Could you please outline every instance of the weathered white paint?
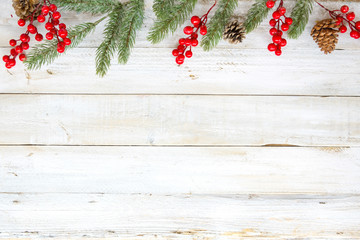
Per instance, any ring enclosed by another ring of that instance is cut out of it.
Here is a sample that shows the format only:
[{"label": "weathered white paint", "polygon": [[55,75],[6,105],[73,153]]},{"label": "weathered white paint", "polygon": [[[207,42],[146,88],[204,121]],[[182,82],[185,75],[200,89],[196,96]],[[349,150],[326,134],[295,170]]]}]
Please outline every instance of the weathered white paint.
[{"label": "weathered white paint", "polygon": [[[180,68],[174,64],[171,50],[182,35],[180,31],[153,47],[145,39],[154,17],[150,9],[152,1],[146,0],[146,18],[143,30],[139,32],[136,45],[128,65],[122,66],[114,62],[109,74],[103,80],[95,76],[93,59],[96,46],[100,43],[103,25],[78,48],[71,51],[40,71],[27,71],[20,65],[10,71],[0,68],[0,238],[17,239],[51,238],[64,239],[76,238],[133,239],[189,239],[202,240],[217,239],[360,239],[360,113],[359,42],[346,35],[341,35],[336,51],[328,56],[323,55],[309,36],[310,28],[316,21],[327,17],[325,11],[315,6],[309,25],[299,40],[289,40],[282,57],[276,57],[266,51],[269,40],[267,20],[241,44],[236,46],[221,42],[216,50],[207,53],[198,48],[194,52],[194,57]],[[0,55],[9,52],[8,41],[24,30],[16,26],[17,18],[11,18],[11,0],[5,0],[0,10]],[[89,15],[64,13],[63,18],[67,25],[98,19]],[[251,1],[240,1],[237,13],[243,15],[251,5]],[[212,3],[204,1],[195,8],[194,14],[202,14]],[[360,3],[347,3],[356,13],[360,13]],[[343,2],[326,2],[328,8],[339,8]],[[289,12],[295,1],[286,1]],[[304,147],[285,147],[297,144]]]}]

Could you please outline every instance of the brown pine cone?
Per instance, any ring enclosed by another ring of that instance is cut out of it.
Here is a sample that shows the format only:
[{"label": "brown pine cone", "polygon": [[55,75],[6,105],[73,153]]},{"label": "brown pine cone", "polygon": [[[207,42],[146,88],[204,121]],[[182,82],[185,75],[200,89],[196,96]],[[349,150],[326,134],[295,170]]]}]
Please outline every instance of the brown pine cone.
[{"label": "brown pine cone", "polygon": [[242,23],[237,20],[233,20],[232,22],[231,20],[225,28],[223,35],[223,39],[228,41],[233,44],[237,44],[243,41],[245,38],[246,33]]},{"label": "brown pine cone", "polygon": [[38,7],[39,3],[40,5],[39,0],[13,0],[13,7],[15,11],[16,15],[22,19],[26,19],[29,16],[36,10],[38,11],[34,14],[35,19],[40,13],[42,8]]},{"label": "brown pine cone", "polygon": [[326,19],[317,23],[313,28],[311,32],[311,35],[316,43],[317,43],[320,49],[326,54],[330,53],[334,50],[336,45],[338,41],[338,34],[340,25],[336,25],[336,24],[335,20],[331,19]]}]

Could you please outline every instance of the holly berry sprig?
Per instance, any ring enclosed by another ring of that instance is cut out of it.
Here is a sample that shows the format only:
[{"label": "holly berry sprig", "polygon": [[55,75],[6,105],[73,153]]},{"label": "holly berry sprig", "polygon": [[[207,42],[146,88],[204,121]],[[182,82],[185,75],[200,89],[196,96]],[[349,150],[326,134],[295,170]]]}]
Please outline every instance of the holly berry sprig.
[{"label": "holly berry sprig", "polygon": [[34,26],[35,16],[34,16],[38,11],[41,6],[41,13],[36,19],[39,23],[43,23],[47,20],[44,28],[48,31],[45,36],[47,40],[52,40],[55,36],[58,42],[57,46],[57,50],[60,54],[64,52],[66,46],[71,44],[71,40],[67,36],[68,34],[66,25],[64,23],[60,23],[61,13],[57,11],[57,7],[55,4],[51,4],[49,0],[44,0],[43,5],[39,4],[37,8],[32,12],[32,14],[25,19],[19,19],[17,24],[21,27],[25,27],[27,21],[29,21],[26,32],[20,35],[20,38],[16,40],[12,38],[9,42],[10,46],[15,47],[10,50],[10,55],[3,55],[3,60],[6,68],[10,69],[16,65],[16,59],[18,56],[20,61],[26,61],[26,55],[24,51],[29,49],[30,34],[35,34],[35,40],[40,42],[44,38],[42,34],[38,32],[38,28]]},{"label": "holly berry sprig", "polygon": [[[277,8],[273,13],[272,16],[273,17],[269,22],[270,26],[272,27],[269,32],[272,37],[273,42],[268,45],[268,50],[272,52],[275,52],[275,55],[280,56],[282,53],[281,48],[286,46],[288,44],[287,43],[286,39],[282,37],[283,35],[283,31],[285,32],[289,30],[289,28],[293,21],[291,17],[285,17],[286,9],[283,5],[283,0],[280,0],[279,6]],[[266,6],[270,9],[274,7],[277,0],[269,0],[266,2]]]},{"label": "holly berry sprig", "polygon": [[349,8],[347,5],[343,5],[339,10],[330,10],[328,9],[318,2],[316,2],[317,4],[329,12],[329,14],[332,18],[336,20],[336,24],[340,26],[339,30],[342,34],[343,33],[347,32],[348,28],[345,26],[348,25],[350,29],[350,36],[355,39],[359,39],[360,37],[360,21],[355,22],[354,20],[356,16],[354,12],[349,12]]},{"label": "holly berry sprig", "polygon": [[172,55],[176,57],[175,62],[181,66],[184,62],[186,56],[186,58],[190,58],[193,56],[192,47],[196,47],[199,43],[198,38],[198,32],[203,36],[207,34],[207,28],[206,24],[208,19],[208,15],[215,6],[217,2],[215,0],[215,2],[212,7],[208,10],[208,12],[201,17],[201,18],[197,16],[192,16],[191,18],[191,22],[194,26],[186,26],[183,30],[185,34],[190,36],[184,38],[180,38],[178,47],[172,51]]}]

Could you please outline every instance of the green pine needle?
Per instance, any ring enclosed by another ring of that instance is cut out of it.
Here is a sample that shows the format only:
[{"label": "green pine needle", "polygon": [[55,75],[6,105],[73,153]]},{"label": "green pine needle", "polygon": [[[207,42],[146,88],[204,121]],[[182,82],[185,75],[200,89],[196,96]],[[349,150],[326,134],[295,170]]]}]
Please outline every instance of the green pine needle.
[{"label": "green pine needle", "polygon": [[254,0],[256,1],[249,10],[247,14],[246,20],[245,20],[243,25],[244,25],[246,32],[247,33],[248,33],[254,30],[267,16],[270,9],[268,7],[267,9],[266,2],[268,0]]},{"label": "green pine needle", "polygon": [[[58,42],[57,39],[52,39],[54,40],[44,42],[46,43],[36,45],[27,55],[27,59],[24,63],[29,70],[39,69],[44,65],[52,63],[57,57],[61,55],[61,54],[57,52],[57,46]],[[68,38],[72,41],[71,45],[65,47],[65,53],[70,49],[76,47],[83,41],[86,36],[92,32],[99,23],[105,19],[105,17],[93,23],[85,23],[74,26],[69,29]]]},{"label": "green pine needle", "polygon": [[140,29],[143,23],[144,15],[144,0],[131,0],[127,5],[125,10],[121,28],[120,29],[120,35],[118,41],[118,60],[120,64],[126,64],[130,55],[131,50],[135,43],[136,31]]},{"label": "green pine needle", "polygon": [[109,18],[104,31],[104,39],[96,51],[96,73],[101,77],[105,76],[110,66],[111,60],[117,48],[117,40],[119,36],[122,19],[124,10],[123,6],[120,2],[117,7],[109,14]]},{"label": "green pine needle", "polygon": [[173,9],[175,2],[175,0],[154,0],[153,9],[154,12],[157,18],[161,19],[167,16],[172,13],[166,10]]},{"label": "green pine needle", "polygon": [[296,4],[293,10],[292,9],[291,17],[293,20],[293,22],[289,29],[288,34],[289,38],[291,38],[295,39],[299,37],[305,29],[306,26],[309,20],[309,17],[312,11],[314,2],[313,0],[297,0]]},{"label": "green pine needle", "polygon": [[222,0],[219,2],[219,6],[215,14],[211,19],[208,25],[208,33],[204,36],[202,40],[201,45],[205,51],[208,51],[214,48],[219,42],[222,39],[223,33],[225,26],[231,17],[234,11],[238,4],[238,0]]},{"label": "green pine needle", "polygon": [[185,22],[193,10],[197,1],[198,0],[179,0],[179,4],[173,6],[171,5],[162,10],[167,14],[162,18],[157,18],[153,26],[150,31],[148,36],[148,40],[153,44],[158,43],[165,38],[167,34],[175,32],[179,26]]},{"label": "green pine needle", "polygon": [[96,14],[104,14],[112,11],[117,5],[118,1],[116,0],[52,0],[51,2],[55,4],[64,9],[78,12]]}]

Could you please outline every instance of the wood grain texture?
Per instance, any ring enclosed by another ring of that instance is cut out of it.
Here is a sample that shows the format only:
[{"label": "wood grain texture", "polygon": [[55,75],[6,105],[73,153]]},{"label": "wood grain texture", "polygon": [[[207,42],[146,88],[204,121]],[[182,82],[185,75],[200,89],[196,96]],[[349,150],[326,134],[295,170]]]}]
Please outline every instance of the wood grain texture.
[{"label": "wood grain texture", "polygon": [[245,148],[223,147],[99,147],[88,147],[0,147],[0,165],[1,191],[11,193],[85,193],[156,194],[160,195],[193,194],[270,194],[274,193],[281,194],[360,194],[360,148],[321,147],[317,148],[275,147],[260,148],[254,147]]},{"label": "wood grain texture", "polygon": [[102,145],[256,145],[279,144],[308,146],[337,145],[359,146],[360,140],[360,102],[358,98],[276,97],[196,96],[152,96],[140,95],[136,96],[98,95],[94,96],[50,95],[16,95],[0,95],[0,144],[7,144]]}]

